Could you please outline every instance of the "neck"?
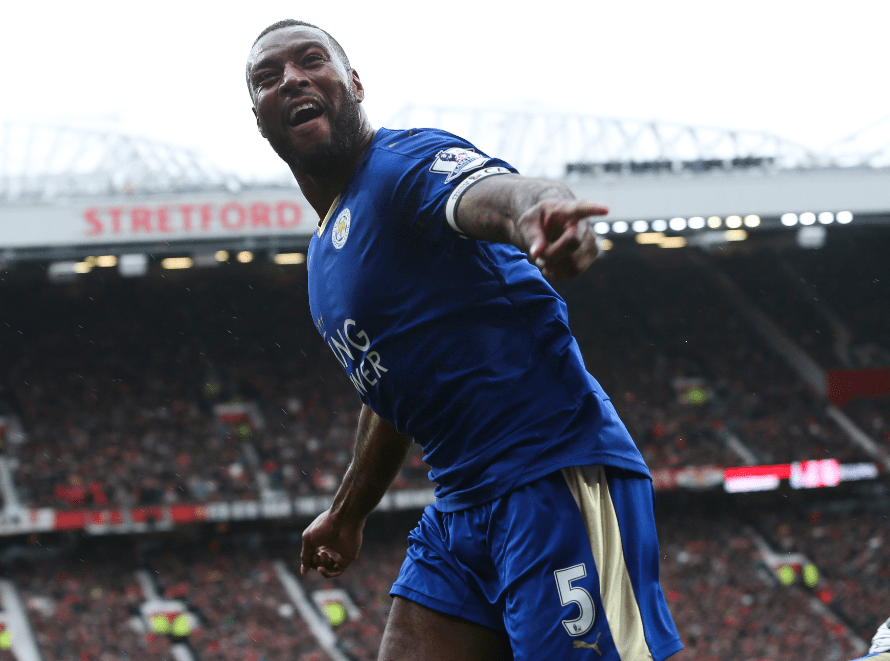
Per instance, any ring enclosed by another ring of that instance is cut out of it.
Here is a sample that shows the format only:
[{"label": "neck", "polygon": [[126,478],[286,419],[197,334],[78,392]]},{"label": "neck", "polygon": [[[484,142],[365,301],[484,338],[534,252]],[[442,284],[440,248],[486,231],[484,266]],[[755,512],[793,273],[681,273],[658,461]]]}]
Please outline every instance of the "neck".
[{"label": "neck", "polygon": [[305,198],[317,213],[320,220],[324,218],[333,202],[345,187],[355,169],[360,163],[371,144],[377,131],[369,124],[363,112],[361,131],[352,157],[340,167],[330,174],[322,176],[311,175],[291,165],[291,170]]}]

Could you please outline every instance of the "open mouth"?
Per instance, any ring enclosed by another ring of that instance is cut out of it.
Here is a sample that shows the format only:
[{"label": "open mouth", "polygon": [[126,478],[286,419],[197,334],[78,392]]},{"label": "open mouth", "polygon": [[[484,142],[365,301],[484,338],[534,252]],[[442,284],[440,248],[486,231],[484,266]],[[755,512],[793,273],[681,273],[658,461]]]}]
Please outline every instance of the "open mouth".
[{"label": "open mouth", "polygon": [[315,101],[306,101],[306,102],[294,105],[290,110],[287,116],[287,122],[292,127],[296,127],[312,120],[322,115],[324,111],[322,107]]}]

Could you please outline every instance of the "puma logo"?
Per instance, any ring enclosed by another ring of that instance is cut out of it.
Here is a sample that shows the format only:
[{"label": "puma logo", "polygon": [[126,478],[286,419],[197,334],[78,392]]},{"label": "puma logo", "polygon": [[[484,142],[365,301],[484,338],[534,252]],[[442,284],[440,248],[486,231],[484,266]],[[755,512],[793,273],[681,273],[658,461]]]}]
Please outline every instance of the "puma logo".
[{"label": "puma logo", "polygon": [[603,632],[598,632],[596,642],[592,644],[579,640],[574,641],[573,645],[575,649],[581,649],[585,648],[589,649],[593,649],[601,656],[603,656],[603,652],[599,649],[598,644],[599,639]]}]

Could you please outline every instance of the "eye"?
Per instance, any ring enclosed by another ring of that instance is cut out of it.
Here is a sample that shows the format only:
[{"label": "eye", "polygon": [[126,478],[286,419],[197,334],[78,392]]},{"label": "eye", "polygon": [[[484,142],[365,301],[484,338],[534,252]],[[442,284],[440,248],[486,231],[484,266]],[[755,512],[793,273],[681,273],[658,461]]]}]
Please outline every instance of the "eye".
[{"label": "eye", "polygon": [[260,87],[271,80],[275,74],[270,71],[266,71],[254,75],[254,84],[256,87]]},{"label": "eye", "polygon": [[321,62],[324,58],[320,54],[316,53],[312,53],[304,57],[303,64],[308,65],[315,64]]}]

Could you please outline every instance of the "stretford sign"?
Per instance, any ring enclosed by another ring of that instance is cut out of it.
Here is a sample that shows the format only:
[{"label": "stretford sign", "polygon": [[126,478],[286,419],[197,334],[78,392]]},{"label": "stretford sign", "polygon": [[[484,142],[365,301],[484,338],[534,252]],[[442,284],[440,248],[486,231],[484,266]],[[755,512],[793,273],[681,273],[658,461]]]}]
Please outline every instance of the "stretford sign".
[{"label": "stretford sign", "polygon": [[221,193],[154,197],[71,200],[56,204],[0,206],[0,248],[54,247],[58,246],[189,241],[253,236],[296,235],[310,236],[316,224],[316,214],[298,191],[289,189],[250,189],[236,195]]}]

